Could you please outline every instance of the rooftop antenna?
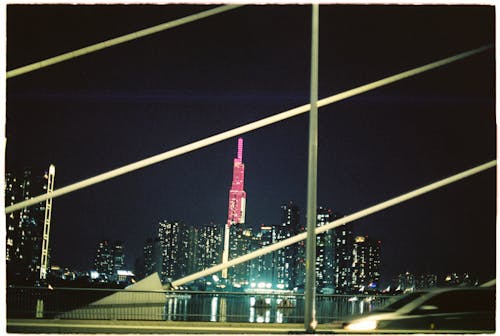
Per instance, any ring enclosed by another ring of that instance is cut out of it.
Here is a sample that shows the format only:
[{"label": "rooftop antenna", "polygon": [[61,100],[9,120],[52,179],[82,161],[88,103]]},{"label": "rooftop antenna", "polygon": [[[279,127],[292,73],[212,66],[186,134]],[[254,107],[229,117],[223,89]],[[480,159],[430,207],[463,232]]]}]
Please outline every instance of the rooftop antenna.
[{"label": "rooftop antenna", "polygon": [[238,144],[237,159],[240,161],[242,161],[243,151],[243,140],[242,138],[238,138]]}]

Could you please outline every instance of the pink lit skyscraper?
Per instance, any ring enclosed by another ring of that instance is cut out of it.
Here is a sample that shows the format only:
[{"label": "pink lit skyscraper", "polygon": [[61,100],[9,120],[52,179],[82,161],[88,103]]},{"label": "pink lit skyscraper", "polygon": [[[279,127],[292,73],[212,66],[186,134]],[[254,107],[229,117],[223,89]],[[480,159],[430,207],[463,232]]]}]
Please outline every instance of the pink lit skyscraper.
[{"label": "pink lit skyscraper", "polygon": [[243,147],[243,139],[239,137],[238,142],[238,149],[237,156],[234,160],[233,165],[233,178],[231,188],[229,192],[229,197],[228,214],[227,225],[237,224],[245,222],[245,203],[246,193],[244,190],[244,165],[242,161]]},{"label": "pink lit skyscraper", "polygon": [[[246,192],[244,190],[244,165],[242,161],[243,153],[243,139],[239,137],[237,155],[233,162],[233,178],[231,188],[229,192],[228,218],[226,223],[224,239],[223,262],[227,262],[229,255],[229,230],[231,225],[245,223]],[[227,279],[227,269],[222,271],[222,277]]]}]

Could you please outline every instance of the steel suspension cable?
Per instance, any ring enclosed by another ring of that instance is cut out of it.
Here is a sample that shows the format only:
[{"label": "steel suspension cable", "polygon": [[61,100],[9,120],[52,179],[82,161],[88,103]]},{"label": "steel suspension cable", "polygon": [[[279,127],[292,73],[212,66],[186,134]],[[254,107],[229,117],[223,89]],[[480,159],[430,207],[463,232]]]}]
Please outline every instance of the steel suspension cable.
[{"label": "steel suspension cable", "polygon": [[[58,197],[75,191],[110,179],[169,159],[213,144],[281,121],[304,113],[310,111],[310,104],[306,104],[259,120],[206,138],[127,165],[121,167],[61,188],[55,190],[51,193],[43,194],[7,207],[5,210],[6,214],[10,213],[46,200],[46,199]],[[367,84],[322,99],[318,101],[318,107],[322,107],[378,88],[398,81],[445,65],[474,55],[492,48],[494,45],[488,45],[462,53],[431,63]]]},{"label": "steel suspension cable", "polygon": [[10,78],[46,67],[58,63],[68,60],[116,45],[156,33],[185,24],[190,23],[195,21],[243,6],[244,5],[226,5],[218,7],[181,18],[135,32],[95,44],[50,58],[18,68],[11,70],[7,72],[6,78]]},{"label": "steel suspension cable", "polygon": [[[481,165],[438,181],[388,200],[328,223],[315,229],[315,234],[320,234],[326,231],[367,216],[429,192],[460,180],[496,166],[496,159]],[[226,263],[219,264],[174,281],[171,284],[174,288],[222,270],[251,260],[306,239],[307,231],[297,235],[259,249],[255,251],[231,260]]]}]

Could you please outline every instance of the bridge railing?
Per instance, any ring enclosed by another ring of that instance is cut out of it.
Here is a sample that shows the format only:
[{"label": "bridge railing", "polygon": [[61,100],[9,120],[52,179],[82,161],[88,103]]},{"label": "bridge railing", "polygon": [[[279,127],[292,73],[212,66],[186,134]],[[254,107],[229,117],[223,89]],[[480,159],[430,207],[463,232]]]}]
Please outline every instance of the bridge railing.
[{"label": "bridge railing", "polygon": [[[71,319],[84,320],[139,320],[176,321],[229,322],[279,323],[304,323],[304,295],[299,293],[268,293],[264,294],[236,292],[196,291],[137,291],[118,289],[73,288],[9,287],[7,291],[7,318]],[[316,306],[317,318],[320,323],[332,323],[342,321],[352,316],[366,313],[384,305],[395,296],[375,295],[359,295],[317,295]]]}]

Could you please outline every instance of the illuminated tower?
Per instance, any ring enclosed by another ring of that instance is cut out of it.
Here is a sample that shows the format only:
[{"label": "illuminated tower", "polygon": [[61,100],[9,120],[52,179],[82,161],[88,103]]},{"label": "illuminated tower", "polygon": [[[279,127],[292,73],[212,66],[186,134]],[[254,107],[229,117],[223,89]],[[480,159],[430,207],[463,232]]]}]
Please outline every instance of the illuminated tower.
[{"label": "illuminated tower", "polygon": [[[237,158],[234,158],[233,167],[233,178],[231,188],[229,193],[228,217],[225,228],[224,237],[223,263],[228,262],[229,252],[229,230],[231,225],[236,224],[241,224],[245,222],[245,211],[246,193],[244,190],[244,165],[242,161],[243,151],[243,139],[239,137],[238,142]],[[222,277],[227,279],[227,269],[222,271]]]}]

